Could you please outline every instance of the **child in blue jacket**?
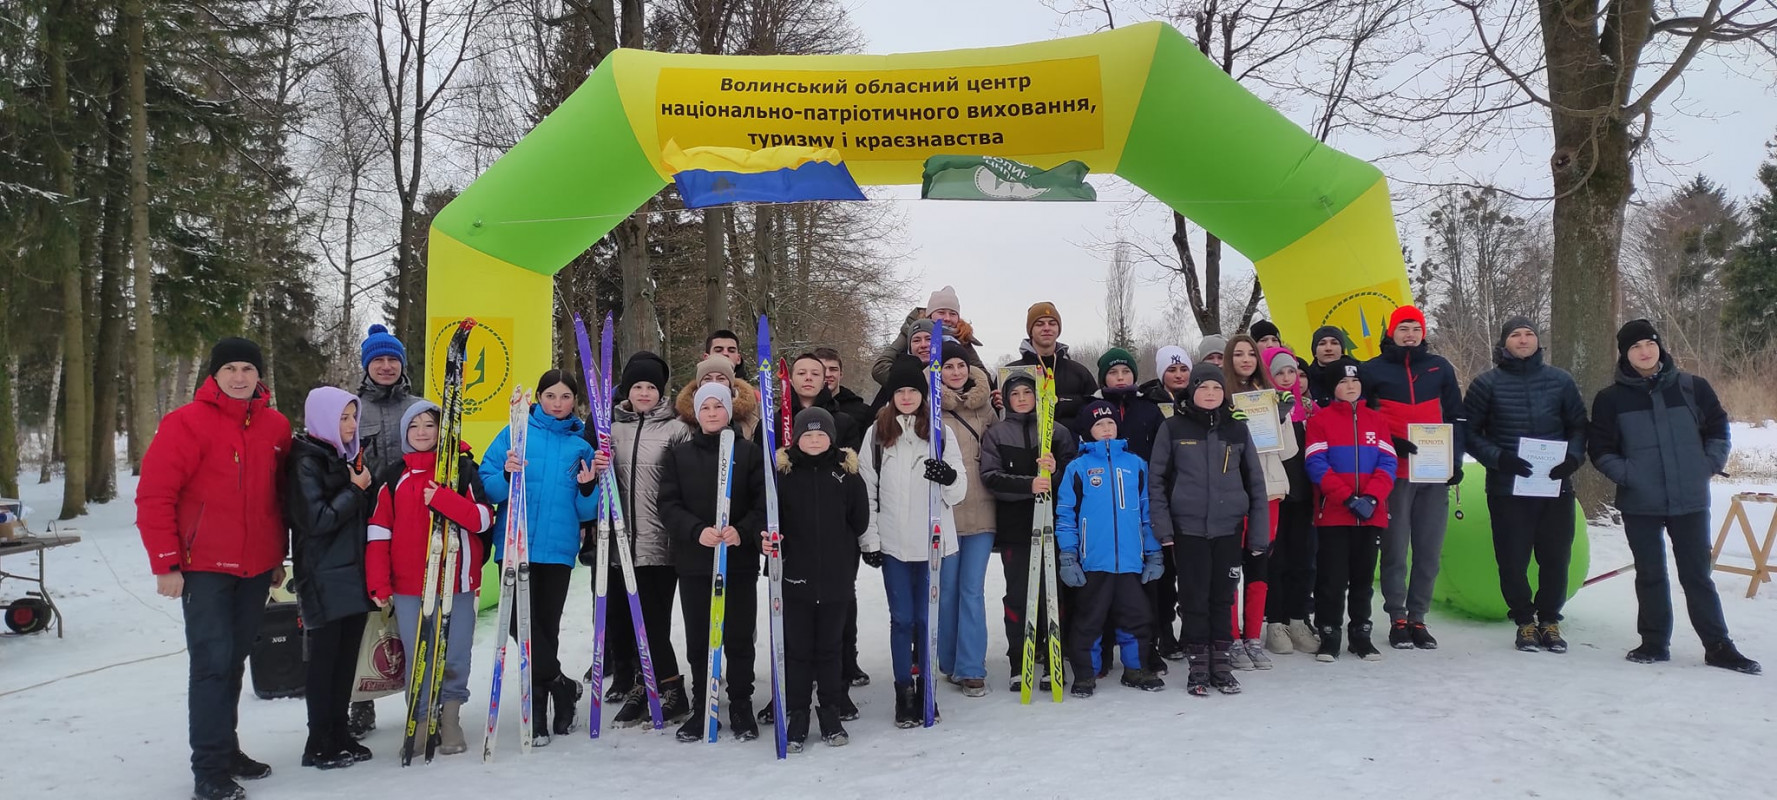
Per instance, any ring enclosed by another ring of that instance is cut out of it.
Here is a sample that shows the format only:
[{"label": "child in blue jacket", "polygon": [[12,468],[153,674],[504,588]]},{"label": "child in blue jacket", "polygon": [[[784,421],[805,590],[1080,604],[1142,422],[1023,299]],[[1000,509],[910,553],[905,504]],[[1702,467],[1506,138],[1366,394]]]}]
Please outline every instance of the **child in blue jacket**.
[{"label": "child in blue jacket", "polygon": [[1154,692],[1165,688],[1160,678],[1143,667],[1139,644],[1146,641],[1150,620],[1150,600],[1141,585],[1161,577],[1165,564],[1150,522],[1147,463],[1127,450],[1127,442],[1118,439],[1117,410],[1102,399],[1086,406],[1079,416],[1078,429],[1087,432],[1090,441],[1081,446],[1080,454],[1069,464],[1058,486],[1056,537],[1060,581],[1077,590],[1073,603],[1069,649],[1075,676],[1071,691],[1075,697],[1091,697],[1097,683],[1092,658],[1107,620],[1131,638],[1123,640],[1123,685]]}]

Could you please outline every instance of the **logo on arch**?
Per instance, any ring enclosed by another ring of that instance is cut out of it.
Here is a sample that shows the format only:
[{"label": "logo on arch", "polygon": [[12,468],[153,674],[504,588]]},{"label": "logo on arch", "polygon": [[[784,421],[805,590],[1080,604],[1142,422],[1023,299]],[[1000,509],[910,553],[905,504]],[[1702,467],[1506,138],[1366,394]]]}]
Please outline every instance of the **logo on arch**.
[{"label": "logo on arch", "polygon": [[1306,317],[1315,327],[1333,325],[1342,328],[1353,345],[1347,353],[1360,361],[1378,355],[1380,340],[1385,333],[1389,317],[1400,304],[1395,298],[1395,294],[1404,288],[1401,282],[1391,280],[1314,300],[1305,304]]},{"label": "logo on arch", "polygon": [[[513,318],[507,317],[478,317],[466,343],[463,370],[463,418],[465,422],[500,422],[506,419],[512,383]],[[434,317],[429,320],[429,337],[427,363],[427,396],[435,398],[441,397],[448,343],[461,319],[457,317]]]}]

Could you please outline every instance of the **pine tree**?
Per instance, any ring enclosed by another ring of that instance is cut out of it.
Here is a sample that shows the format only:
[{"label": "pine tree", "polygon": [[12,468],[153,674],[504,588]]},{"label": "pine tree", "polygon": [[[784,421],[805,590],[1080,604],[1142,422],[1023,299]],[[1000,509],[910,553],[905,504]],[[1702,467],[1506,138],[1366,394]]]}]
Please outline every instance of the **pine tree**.
[{"label": "pine tree", "polygon": [[1768,145],[1773,157],[1759,166],[1757,177],[1765,192],[1749,206],[1750,237],[1735,251],[1735,257],[1724,269],[1723,282],[1728,296],[1723,316],[1724,324],[1731,335],[1750,352],[1760,352],[1777,342],[1777,306],[1771,298],[1777,297],[1777,138]]}]

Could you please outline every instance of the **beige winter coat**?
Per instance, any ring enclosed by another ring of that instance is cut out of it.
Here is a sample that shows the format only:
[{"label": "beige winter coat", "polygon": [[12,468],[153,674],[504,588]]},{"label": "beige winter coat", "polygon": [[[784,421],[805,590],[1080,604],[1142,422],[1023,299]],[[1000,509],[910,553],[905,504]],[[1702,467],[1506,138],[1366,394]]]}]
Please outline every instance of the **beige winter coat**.
[{"label": "beige winter coat", "polygon": [[988,429],[997,419],[991,404],[991,388],[985,370],[971,366],[970,373],[972,381],[965,392],[959,393],[946,387],[943,391],[942,410],[947,427],[956,430],[955,441],[968,468],[968,488],[966,498],[953,510],[958,534],[992,533],[996,523],[993,497],[982,484],[979,462],[981,441]]}]

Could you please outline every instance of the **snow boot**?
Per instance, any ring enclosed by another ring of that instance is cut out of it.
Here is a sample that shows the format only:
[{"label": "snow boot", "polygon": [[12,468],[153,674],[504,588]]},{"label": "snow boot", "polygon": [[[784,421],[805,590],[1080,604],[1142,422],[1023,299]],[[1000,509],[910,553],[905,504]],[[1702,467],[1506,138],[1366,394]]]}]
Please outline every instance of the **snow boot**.
[{"label": "snow boot", "polygon": [[1372,642],[1372,625],[1368,622],[1359,623],[1353,622],[1348,625],[1347,634],[1349,641],[1348,648],[1349,652],[1365,661],[1382,661],[1382,655]]},{"label": "snow boot", "polygon": [[913,683],[897,683],[895,689],[896,696],[895,711],[895,723],[896,727],[905,729],[919,726],[923,720],[923,711],[920,707]]},{"label": "snow boot", "polygon": [[1245,642],[1247,654],[1254,668],[1258,670],[1269,670],[1273,668],[1273,663],[1259,639],[1252,639]]},{"label": "snow boot", "polygon": [[272,768],[267,764],[253,759],[240,750],[236,750],[230,757],[230,777],[245,780],[257,780],[265,778],[272,774]]},{"label": "snow boot", "polygon": [[1307,653],[1317,652],[1320,647],[1320,641],[1315,629],[1304,619],[1295,619],[1288,623],[1288,634],[1293,648],[1297,651]]},{"label": "snow boot", "polygon": [[[638,726],[651,719],[649,712],[645,685],[636,684],[623,699],[623,703],[611,721],[614,728],[626,728]],[[663,716],[665,711],[663,696]]]},{"label": "snow boot", "polygon": [[1189,666],[1187,682],[1187,690],[1189,694],[1200,697],[1207,696],[1210,683],[1210,654],[1208,645],[1198,644],[1190,644],[1185,647]]},{"label": "snow boot", "polygon": [[1076,674],[1071,689],[1071,695],[1078,698],[1089,698],[1094,694],[1097,680],[1096,676],[1091,674]]},{"label": "snow boot", "polygon": [[848,691],[842,688],[839,702],[835,710],[840,720],[847,721],[853,721],[859,719],[860,715],[859,709],[851,699]]},{"label": "snow boot", "polygon": [[463,702],[454,700],[443,703],[439,723],[440,742],[438,752],[444,755],[460,754],[468,750],[464,733],[460,723],[460,712]]},{"label": "snow boot", "polygon": [[[692,710],[685,692],[683,676],[675,676],[659,683],[658,687],[661,699],[663,724],[678,724],[691,714]],[[642,719],[651,723],[651,717],[644,715],[638,718],[638,725]]]},{"label": "snow boot", "polygon": [[676,741],[683,743],[692,743],[704,741],[706,734],[706,716],[702,706],[690,706],[689,713],[675,733]]},{"label": "snow boot", "polygon": [[1285,623],[1273,622],[1266,625],[1264,631],[1264,645],[1272,653],[1280,655],[1292,654],[1295,650],[1294,645],[1289,636],[1289,625]]},{"label": "snow boot", "polygon": [[[607,678],[603,700],[607,703],[616,703],[624,701],[632,689],[642,684],[635,665],[626,663],[621,663],[607,668]],[[586,682],[590,684],[590,677]]]},{"label": "snow boot", "polygon": [[1532,622],[1518,625],[1514,638],[1514,646],[1518,651],[1527,652],[1538,652],[1540,648],[1539,630],[1536,624]]},{"label": "snow boot", "polygon": [[1209,683],[1224,694],[1238,694],[1242,688],[1234,675],[1234,651],[1237,646],[1243,647],[1234,642],[1216,642],[1211,646]]},{"label": "snow boot", "polygon": [[1402,650],[1413,649],[1412,637],[1407,619],[1393,619],[1389,632],[1388,641],[1391,648]]},{"label": "snow boot", "polygon": [[199,779],[195,784],[191,800],[246,800],[246,791],[231,778],[222,777],[221,778]]},{"label": "snow boot", "polygon": [[731,701],[729,709],[729,720],[734,741],[751,741],[759,738],[759,728],[750,700],[742,701]]},{"label": "snow boot", "polygon": [[816,707],[816,715],[819,723],[822,740],[830,747],[845,746],[849,741],[849,735],[841,723],[841,719],[836,709],[824,706]]},{"label": "snow boot", "polygon": [[1236,639],[1228,649],[1228,655],[1233,669],[1250,671],[1256,668],[1246,648],[1244,641]]},{"label": "snow boot", "polygon": [[[923,726],[926,695],[926,686],[923,680],[915,678],[914,705],[915,716]],[[936,724],[942,721],[941,716],[941,711],[934,696],[933,701],[933,723]]]},{"label": "snow boot", "polygon": [[1559,623],[1548,623],[1541,626],[1539,633],[1539,639],[1542,647],[1553,653],[1566,653],[1569,645],[1561,635]]},{"label": "snow boot", "polygon": [[1425,650],[1434,650],[1438,648],[1438,642],[1430,633],[1423,621],[1416,621],[1409,624],[1409,637],[1413,648]]},{"label": "snow boot", "polygon": [[370,732],[376,730],[376,716],[375,705],[373,701],[361,701],[351,703],[348,712],[348,734],[355,740],[361,739]]},{"label": "snow boot", "polygon": [[771,726],[775,724],[775,703],[768,703],[759,710],[755,716],[756,723],[760,726]]},{"label": "snow boot", "polygon": [[541,690],[533,689],[532,726],[532,747],[544,747],[550,744],[551,738],[548,711],[550,693],[545,686]]},{"label": "snow boot", "polygon": [[1651,664],[1657,662],[1665,662],[1671,660],[1668,646],[1651,643],[1645,640],[1641,645],[1627,653],[1625,657],[1630,662],[1642,664]]},{"label": "snow boot", "polygon": [[1317,638],[1319,642],[1315,652],[1315,661],[1323,663],[1332,663],[1338,658],[1340,647],[1340,633],[1338,628],[1333,626],[1320,627]]},{"label": "snow boot", "polygon": [[1710,666],[1727,669],[1750,675],[1758,675],[1762,673],[1762,665],[1740,654],[1731,640],[1724,640],[1706,648],[1705,663]]},{"label": "snow boot", "polygon": [[870,684],[870,676],[854,664],[846,669],[841,679],[853,687],[862,687]]},{"label": "snow boot", "polygon": [[319,735],[311,733],[308,738],[300,762],[302,766],[326,770],[348,767],[356,763],[351,756],[338,746],[330,735]]},{"label": "snow boot", "polygon": [[[366,747],[351,737],[349,733],[349,722],[337,724],[333,727],[333,740],[340,748],[356,762],[372,760],[372,752]],[[270,768],[265,766],[265,773],[259,777],[270,774]],[[236,777],[246,777],[237,773]],[[246,758],[243,753],[239,758]]]},{"label": "snow boot", "polygon": [[793,753],[803,752],[809,728],[809,711],[805,709],[789,711],[789,718],[786,733],[787,751]]},{"label": "snow boot", "polygon": [[1133,669],[1125,668],[1119,682],[1124,686],[1150,692],[1162,691],[1165,687],[1164,682],[1152,672],[1145,669]]},{"label": "snow boot", "polygon": [[557,736],[565,736],[573,732],[576,726],[576,704],[583,692],[581,684],[565,675],[558,675],[548,688],[553,708],[553,734]]}]

